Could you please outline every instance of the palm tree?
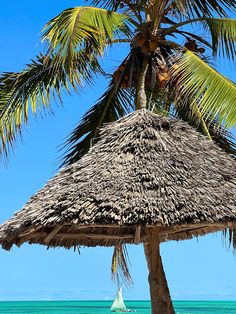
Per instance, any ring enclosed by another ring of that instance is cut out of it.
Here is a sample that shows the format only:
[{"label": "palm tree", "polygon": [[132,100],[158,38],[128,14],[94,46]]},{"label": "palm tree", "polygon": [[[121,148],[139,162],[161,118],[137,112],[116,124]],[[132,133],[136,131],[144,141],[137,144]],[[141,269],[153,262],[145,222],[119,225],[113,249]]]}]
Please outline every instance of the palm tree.
[{"label": "palm tree", "polygon": [[[211,66],[214,57],[222,56],[234,61],[236,50],[236,20],[229,17],[230,12],[236,8],[236,0],[166,0],[158,1],[124,0],[113,0],[100,1],[91,1],[94,6],[85,6],[67,9],[50,21],[44,28],[42,38],[47,44],[47,53],[38,56],[20,73],[3,73],[0,79],[0,152],[6,154],[27,121],[29,111],[38,112],[40,108],[50,109],[50,99],[53,95],[61,98],[61,91],[80,88],[82,81],[91,84],[95,75],[100,74],[110,79],[107,89],[98,101],[85,115],[66,142],[67,153],[62,164],[68,164],[75,161],[88,151],[92,139],[96,138],[100,126],[106,122],[114,121],[128,112],[146,106],[153,111],[181,118],[187,121],[216,142],[228,152],[235,155],[235,146],[232,135],[227,128],[234,126],[236,119],[236,109],[235,102],[236,88],[234,83],[223,76]],[[131,50],[112,75],[107,75],[102,69],[100,62],[107,47],[129,43]],[[198,27],[198,31],[193,31],[194,24]]]},{"label": "palm tree", "polygon": [[[214,67],[214,62],[220,55],[233,61],[236,55],[236,20],[229,17],[236,7],[236,0],[90,0],[91,6],[84,6],[67,9],[47,23],[43,31],[42,39],[46,44],[46,53],[38,56],[20,73],[3,73],[0,79],[0,153],[5,157],[28,119],[29,112],[37,113],[42,108],[50,111],[50,98],[54,96],[61,100],[61,91],[81,88],[83,81],[91,85],[96,74],[109,79],[108,88],[92,108],[85,115],[70,135],[65,145],[67,151],[61,165],[71,164],[83,156],[97,139],[99,129],[104,123],[114,121],[131,111],[146,108],[158,113],[184,119],[223,148],[229,154],[236,155],[236,145],[229,129],[236,124],[236,87],[234,83],[219,73]],[[113,74],[104,73],[100,61],[105,58],[108,47],[122,44],[131,46],[129,52]],[[113,253],[113,271],[117,271],[118,263],[128,279],[129,278],[124,251],[118,246]],[[164,285],[166,300],[170,313],[174,312],[169,295],[168,286]],[[160,274],[166,283],[163,267]],[[146,245],[145,252],[150,249]]]}]

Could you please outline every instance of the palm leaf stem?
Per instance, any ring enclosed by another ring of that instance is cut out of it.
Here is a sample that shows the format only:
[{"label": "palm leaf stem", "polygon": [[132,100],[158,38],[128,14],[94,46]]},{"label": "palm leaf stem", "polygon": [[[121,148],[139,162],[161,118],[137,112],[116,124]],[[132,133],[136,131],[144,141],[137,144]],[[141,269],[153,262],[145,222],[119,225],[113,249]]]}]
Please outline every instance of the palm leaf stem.
[{"label": "palm leaf stem", "polygon": [[190,24],[197,23],[195,22],[200,22],[205,20],[205,18],[194,18],[196,19],[192,19],[186,20],[182,22],[176,24],[166,29],[162,32],[163,37],[174,32],[177,28]]},{"label": "palm leaf stem", "polygon": [[151,16],[152,16],[154,21],[153,24],[153,33],[155,34],[157,31],[161,22],[161,20],[163,16],[165,8],[166,2],[164,1],[154,1],[153,5],[151,6],[152,8],[152,12]]},{"label": "palm leaf stem", "polygon": [[182,31],[176,30],[175,33],[179,34],[186,37],[186,36],[191,37],[195,39],[203,44],[205,44],[207,47],[212,48],[212,45],[203,38],[194,34],[195,33],[191,33],[186,31]]},{"label": "palm leaf stem", "polygon": [[[132,13],[133,11],[133,13],[139,22],[142,23],[142,18],[138,11],[135,9],[134,10],[134,5],[131,4],[129,0],[123,0],[123,1],[129,8]],[[135,24],[139,25],[138,23]]]},{"label": "palm leaf stem", "polygon": [[199,108],[196,102],[192,102],[194,103],[192,105],[195,112],[196,113],[199,120],[202,125],[205,135],[207,136],[209,140],[212,140],[212,138],[210,134],[209,130],[206,124]]}]

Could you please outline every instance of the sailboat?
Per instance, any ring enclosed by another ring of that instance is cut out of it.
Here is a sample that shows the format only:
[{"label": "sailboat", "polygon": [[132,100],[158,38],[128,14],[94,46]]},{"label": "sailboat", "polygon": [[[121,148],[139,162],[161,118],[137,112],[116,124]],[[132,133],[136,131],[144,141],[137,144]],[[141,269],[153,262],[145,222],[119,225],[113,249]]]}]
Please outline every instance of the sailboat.
[{"label": "sailboat", "polygon": [[127,309],[124,303],[122,293],[122,289],[121,286],[118,290],[117,294],[115,298],[111,307],[111,311],[114,312],[136,312],[133,310]]}]

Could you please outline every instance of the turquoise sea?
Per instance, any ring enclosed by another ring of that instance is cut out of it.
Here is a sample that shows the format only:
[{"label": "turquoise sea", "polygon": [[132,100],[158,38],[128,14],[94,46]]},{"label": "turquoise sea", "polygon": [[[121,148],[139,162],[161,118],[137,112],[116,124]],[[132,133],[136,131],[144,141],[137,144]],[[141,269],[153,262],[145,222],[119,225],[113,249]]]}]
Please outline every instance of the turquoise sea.
[{"label": "turquoise sea", "polygon": [[[69,314],[106,314],[111,313],[110,310],[111,301],[37,301],[27,302],[21,301],[23,302],[0,302],[0,313],[3,314]],[[236,314],[236,301],[226,301],[228,302],[220,301],[177,301],[173,303],[175,304],[176,314]],[[127,308],[135,309],[136,313],[145,314],[150,314],[150,303],[147,301],[126,301]]]}]

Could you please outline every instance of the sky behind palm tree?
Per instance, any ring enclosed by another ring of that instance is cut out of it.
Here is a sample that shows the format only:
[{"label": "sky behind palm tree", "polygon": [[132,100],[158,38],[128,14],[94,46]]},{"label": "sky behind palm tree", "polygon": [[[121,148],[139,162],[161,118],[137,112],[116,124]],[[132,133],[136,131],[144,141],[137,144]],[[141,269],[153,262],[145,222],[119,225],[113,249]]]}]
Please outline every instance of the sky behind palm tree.
[{"label": "sky behind palm tree", "polygon": [[[44,247],[24,245],[21,249],[14,248],[10,253],[0,250],[1,265],[0,274],[0,300],[45,299],[104,299],[113,297],[116,289],[110,278],[110,267],[112,250],[106,248],[82,249],[80,256],[76,253],[62,249],[48,250]],[[60,156],[58,147],[86,111],[102,93],[106,85],[102,80],[98,80],[93,88],[85,88],[81,95],[63,96],[64,107],[54,103],[54,115],[48,115],[43,119],[30,119],[29,125],[24,131],[23,143],[18,139],[14,152],[10,157],[7,167],[0,164],[0,222],[6,221],[16,210],[21,208],[31,195],[43,186],[57,168],[56,161]],[[162,245],[162,253],[170,288],[174,299],[236,299],[236,261],[231,251],[227,251],[222,244],[221,235],[213,235],[196,240],[186,241],[179,243],[172,242]],[[40,42],[40,31],[46,22],[66,8],[82,4],[82,1],[66,0],[42,0],[38,1],[22,0],[3,1],[0,5],[0,33],[1,37],[0,64],[0,71],[17,71],[22,69],[27,62],[42,50]],[[130,299],[149,299],[149,292],[146,279],[147,273],[142,246],[129,247],[134,285],[129,291],[125,291],[125,296]],[[109,63],[106,70],[113,70],[126,53],[117,45],[108,55]],[[219,67],[224,74],[234,80],[235,67],[230,68],[226,61],[221,60]]]}]

